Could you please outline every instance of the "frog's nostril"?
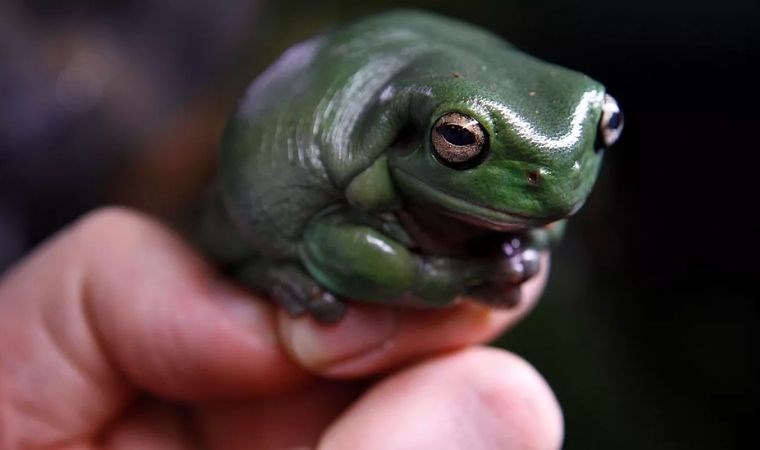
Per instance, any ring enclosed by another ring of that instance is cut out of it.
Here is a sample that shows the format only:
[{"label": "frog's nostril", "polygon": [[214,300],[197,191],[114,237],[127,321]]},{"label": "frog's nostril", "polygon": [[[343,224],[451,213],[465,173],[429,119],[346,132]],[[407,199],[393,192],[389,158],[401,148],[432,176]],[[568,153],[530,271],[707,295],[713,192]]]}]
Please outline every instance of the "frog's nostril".
[{"label": "frog's nostril", "polygon": [[538,170],[530,170],[528,171],[527,172],[527,178],[530,184],[537,185],[539,182],[540,184],[541,176]]}]

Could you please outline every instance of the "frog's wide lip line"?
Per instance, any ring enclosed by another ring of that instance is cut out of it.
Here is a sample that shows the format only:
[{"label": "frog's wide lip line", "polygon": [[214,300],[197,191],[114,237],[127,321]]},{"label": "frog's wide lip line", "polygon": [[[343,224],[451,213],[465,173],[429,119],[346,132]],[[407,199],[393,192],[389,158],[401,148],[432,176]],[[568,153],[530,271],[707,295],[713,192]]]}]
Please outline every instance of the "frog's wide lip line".
[{"label": "frog's wide lip line", "polygon": [[436,205],[443,208],[446,213],[460,219],[490,228],[504,230],[518,228],[542,226],[562,218],[554,216],[530,216],[510,211],[504,211],[481,205],[471,203],[461,198],[442,191],[431,186],[400,168],[394,167],[396,171],[404,181],[412,185],[428,197],[445,199],[448,204],[440,203]]}]

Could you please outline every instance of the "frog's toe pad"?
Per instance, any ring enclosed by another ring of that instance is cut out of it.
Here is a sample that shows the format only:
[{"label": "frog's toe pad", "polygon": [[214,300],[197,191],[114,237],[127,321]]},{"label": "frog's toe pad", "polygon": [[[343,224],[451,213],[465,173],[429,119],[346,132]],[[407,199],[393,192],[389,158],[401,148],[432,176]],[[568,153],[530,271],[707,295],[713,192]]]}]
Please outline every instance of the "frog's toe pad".
[{"label": "frog's toe pad", "polygon": [[541,265],[540,256],[539,252],[533,249],[525,249],[521,254],[521,261],[523,268],[523,282],[531,278],[536,275],[540,271]]},{"label": "frog's toe pad", "polygon": [[330,293],[325,291],[322,291],[313,296],[308,303],[308,310],[317,321],[324,324],[337,322],[343,317],[346,311],[346,303],[340,300]]},{"label": "frog's toe pad", "polygon": [[521,251],[516,251],[504,259],[500,271],[500,278],[505,280],[510,283],[517,284],[524,282],[536,275],[540,271],[541,265],[540,256],[539,252],[533,249],[526,249]]},{"label": "frog's toe pad", "polygon": [[273,299],[292,316],[297,316],[301,315],[307,311],[307,309],[303,302],[299,300],[298,296],[285,287],[278,285],[272,286],[271,294]]}]

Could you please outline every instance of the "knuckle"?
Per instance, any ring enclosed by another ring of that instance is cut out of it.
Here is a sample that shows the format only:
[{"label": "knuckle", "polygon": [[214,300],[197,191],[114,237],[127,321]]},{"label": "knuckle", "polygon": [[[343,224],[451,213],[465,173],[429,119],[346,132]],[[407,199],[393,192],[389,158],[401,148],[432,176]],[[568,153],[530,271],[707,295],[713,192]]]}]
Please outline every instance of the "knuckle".
[{"label": "knuckle", "polygon": [[120,206],[104,206],[87,213],[79,220],[78,225],[91,231],[118,229],[133,227],[149,220],[143,214],[129,208]]},{"label": "knuckle", "polygon": [[132,242],[138,235],[143,235],[152,228],[156,228],[156,224],[146,216],[138,212],[125,207],[113,206],[107,206],[91,211],[79,219],[73,226],[71,232],[76,236],[78,244],[89,246],[96,245],[100,248],[116,243]]}]

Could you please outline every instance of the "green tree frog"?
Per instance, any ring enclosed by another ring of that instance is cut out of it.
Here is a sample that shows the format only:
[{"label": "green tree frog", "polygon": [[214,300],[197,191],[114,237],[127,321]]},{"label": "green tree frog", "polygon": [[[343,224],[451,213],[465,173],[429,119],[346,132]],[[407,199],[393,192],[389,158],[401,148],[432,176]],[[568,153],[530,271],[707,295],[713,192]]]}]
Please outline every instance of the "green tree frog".
[{"label": "green tree frog", "polygon": [[218,195],[208,202],[202,223],[204,248],[225,268],[245,284],[273,298],[293,315],[309,313],[322,322],[334,322],[344,314],[346,300],[441,308],[465,297],[496,306],[510,307],[520,300],[520,285],[539,270],[541,252],[561,235],[565,218],[579,210],[595,182],[604,150],[616,141],[622,129],[622,116],[617,104],[600,83],[580,73],[544,62],[521,52],[497,36],[465,23],[427,13],[400,11],[362,19],[291,47],[250,85],[226,128],[221,147]]}]

